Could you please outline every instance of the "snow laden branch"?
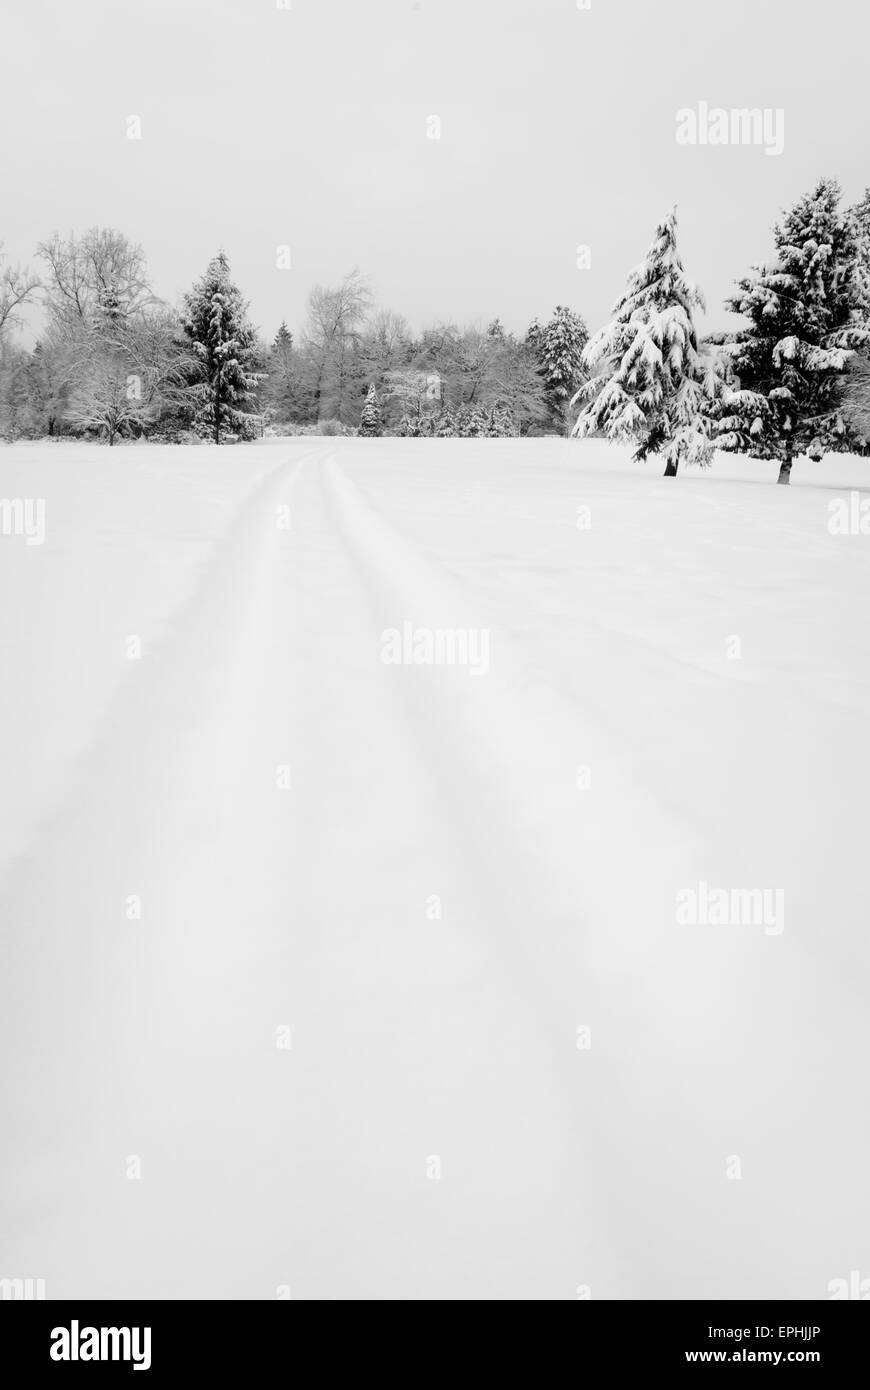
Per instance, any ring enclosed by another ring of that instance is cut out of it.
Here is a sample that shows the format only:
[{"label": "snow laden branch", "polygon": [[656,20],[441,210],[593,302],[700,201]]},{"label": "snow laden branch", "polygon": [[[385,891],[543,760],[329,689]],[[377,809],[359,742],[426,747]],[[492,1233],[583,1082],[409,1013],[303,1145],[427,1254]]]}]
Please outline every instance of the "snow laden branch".
[{"label": "snow laden branch", "polygon": [[213,438],[220,445],[223,433],[231,432],[239,438],[253,438],[259,430],[260,418],[252,408],[260,376],[254,369],[256,343],[255,332],[248,318],[248,305],[232,280],[226,254],[221,250],[209,264],[202,278],[185,298],[182,324],[197,368],[189,392],[194,408],[194,429]]},{"label": "snow laden branch", "polygon": [[676,210],[672,210],[660,225],[645,259],[629,274],[625,292],[614,307],[612,321],[593,336],[582,357],[590,379],[576,392],[571,405],[584,403],[573,430],[575,438],[600,433],[613,440],[636,443],[636,458],[659,455],[665,459],[667,477],[676,475],[680,463],[707,465],[712,455],[715,411],[724,386],[715,355],[699,346],[693,311],[704,308],[703,294],[685,274],[676,244]]},{"label": "snow laden branch", "polygon": [[32,302],[41,285],[40,280],[19,267],[4,266],[3,245],[0,241],[0,346],[2,344],[7,331],[19,326],[19,312],[28,302]]},{"label": "snow laden branch", "polygon": [[839,207],[841,191],[835,180],[821,179],[811,193],[801,198],[774,231],[776,257],[738,282],[737,292],[727,301],[727,307],[749,320],[746,327],[728,338],[724,345],[740,389],[727,391],[718,440],[720,447],[780,461],[779,483],[789,483],[794,458],[802,453],[819,460],[828,451],[860,442],[844,398],[844,380],[856,351],[870,344],[870,200],[844,213]]}]

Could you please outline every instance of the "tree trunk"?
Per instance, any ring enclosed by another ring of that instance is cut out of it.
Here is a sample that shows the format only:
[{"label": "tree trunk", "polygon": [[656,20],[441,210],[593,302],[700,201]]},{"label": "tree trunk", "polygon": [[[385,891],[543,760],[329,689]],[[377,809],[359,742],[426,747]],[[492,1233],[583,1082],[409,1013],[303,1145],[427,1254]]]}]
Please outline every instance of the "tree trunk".
[{"label": "tree trunk", "polygon": [[324,356],[319,365],[316,380],[313,402],[313,410],[315,421],[320,421],[321,417],[321,404],[323,383],[326,367],[326,358]]},{"label": "tree trunk", "polygon": [[340,347],[339,358],[338,387],[338,396],[337,417],[339,421],[341,420],[343,404],[344,378],[344,348],[343,345]]},{"label": "tree trunk", "polygon": [[782,461],[778,478],[778,484],[788,485],[790,482],[790,477],[793,461],[793,448],[788,446],[785,458]]},{"label": "tree trunk", "polygon": [[219,412],[220,396],[220,373],[218,372],[215,379],[214,406],[214,441],[216,445],[220,446],[220,416]]},{"label": "tree trunk", "polygon": [[668,461],[664,475],[666,477],[677,476],[678,468],[678,464],[672,461]]}]

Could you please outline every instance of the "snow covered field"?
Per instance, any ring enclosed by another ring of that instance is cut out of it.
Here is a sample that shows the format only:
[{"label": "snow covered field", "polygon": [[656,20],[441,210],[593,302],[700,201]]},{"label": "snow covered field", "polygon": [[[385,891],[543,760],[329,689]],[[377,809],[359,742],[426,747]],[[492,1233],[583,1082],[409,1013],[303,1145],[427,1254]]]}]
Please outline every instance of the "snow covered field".
[{"label": "snow covered field", "polygon": [[[45,499],[45,543],[0,533],[0,690],[3,1103],[0,1276],[45,1278],[48,1297],[376,1298],[706,1298],[828,1297],[831,1281],[870,1271],[867,1081],[870,1011],[866,803],[870,777],[870,534],[830,534],[828,504],[870,484],[870,460],[798,462],[790,490],[773,486],[776,467],[721,457],[713,470],[668,480],[601,442],[298,439],[222,450],[19,446],[0,450],[0,499]],[[386,651],[442,656],[450,645],[468,664],[386,664]],[[728,892],[728,921],[703,919],[717,889]],[[685,901],[699,903],[697,925],[677,916]]]}]

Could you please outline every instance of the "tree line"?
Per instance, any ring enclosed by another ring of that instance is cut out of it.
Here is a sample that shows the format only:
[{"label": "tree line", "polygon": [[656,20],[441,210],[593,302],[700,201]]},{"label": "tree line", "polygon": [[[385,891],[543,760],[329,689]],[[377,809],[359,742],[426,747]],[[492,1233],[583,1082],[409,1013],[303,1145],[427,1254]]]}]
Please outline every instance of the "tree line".
[{"label": "tree line", "polygon": [[[495,319],[486,327],[438,323],[414,335],[402,315],[377,307],[366,279],[354,270],[336,286],[313,288],[298,337],[283,322],[271,344],[260,338],[222,250],[175,308],[155,296],[142,249],[116,230],[95,228],[80,236],[55,237],[37,247],[40,275],[0,263],[0,435],[8,440],[64,436],[105,439],[148,437],[160,441],[252,439],[266,432],[463,437],[557,434],[596,435],[634,444],[636,457],[661,456],[671,477],[682,463],[707,464],[717,448],[780,462],[780,481],[787,482],[796,456],[821,457],[830,450],[870,451],[870,194],[846,209],[836,180],[822,179],[775,225],[773,257],[741,278],[726,306],[746,321],[738,331],[699,337],[694,318],[704,298],[685,273],[678,249],[676,211],[664,217],[641,264],[632,272],[608,322],[591,339],[581,314],[562,305],[517,336]],[[46,329],[32,350],[22,348],[13,333],[26,306],[42,299]]]},{"label": "tree line", "polygon": [[[315,286],[309,297],[305,322],[297,339],[283,322],[271,344],[263,342],[250,321],[249,308],[221,250],[175,309],[154,295],[142,249],[117,230],[94,228],[80,236],[55,237],[39,246],[40,276],[4,265],[0,271],[0,433],[7,440],[50,437],[149,438],[161,441],[253,439],[266,432],[370,433],[500,435],[567,432],[569,399],[582,378],[581,357],[589,334],[581,316],[562,306],[519,338],[495,320],[486,328],[440,323],[415,336],[402,315],[375,307],[368,282],[355,270],[334,287]],[[46,328],[32,350],[23,349],[13,336],[25,306],[42,301]]]}]

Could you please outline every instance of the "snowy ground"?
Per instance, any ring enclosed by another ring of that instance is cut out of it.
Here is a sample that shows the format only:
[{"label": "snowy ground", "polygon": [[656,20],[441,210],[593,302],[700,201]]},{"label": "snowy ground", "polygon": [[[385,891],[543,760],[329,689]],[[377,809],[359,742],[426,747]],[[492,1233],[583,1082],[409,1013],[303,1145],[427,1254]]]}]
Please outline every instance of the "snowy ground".
[{"label": "snowy ground", "polygon": [[[0,534],[0,687],[3,1114],[0,1277],[45,1278],[48,1296],[273,1298],[288,1285],[294,1298],[577,1298],[827,1297],[831,1280],[870,1270],[867,1083],[870,987],[865,806],[870,779],[870,534],[831,535],[828,503],[870,485],[870,461],[799,462],[791,490],[773,487],[774,468],[723,458],[712,472],[666,480],[601,443],[299,440],[225,449],[22,447],[0,449],[0,498],[45,498],[45,544]],[[384,665],[382,632],[408,624],[489,634],[489,668]],[[678,925],[676,895],[704,881],[716,888],[783,891],[783,925]]]}]

